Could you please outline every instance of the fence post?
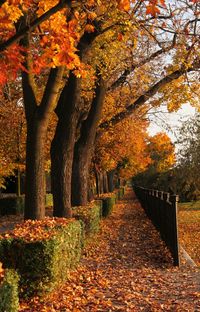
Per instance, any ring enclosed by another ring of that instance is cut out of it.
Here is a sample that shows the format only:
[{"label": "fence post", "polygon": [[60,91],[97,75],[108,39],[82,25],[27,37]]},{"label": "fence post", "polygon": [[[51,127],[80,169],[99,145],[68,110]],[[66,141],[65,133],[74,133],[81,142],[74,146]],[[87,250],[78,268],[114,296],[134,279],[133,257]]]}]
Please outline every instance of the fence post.
[{"label": "fence post", "polygon": [[172,202],[173,216],[173,221],[172,219],[173,225],[174,243],[174,264],[175,266],[179,266],[180,264],[179,249],[179,245],[178,228],[178,206],[179,196],[177,195],[171,195],[170,198],[171,204]]}]

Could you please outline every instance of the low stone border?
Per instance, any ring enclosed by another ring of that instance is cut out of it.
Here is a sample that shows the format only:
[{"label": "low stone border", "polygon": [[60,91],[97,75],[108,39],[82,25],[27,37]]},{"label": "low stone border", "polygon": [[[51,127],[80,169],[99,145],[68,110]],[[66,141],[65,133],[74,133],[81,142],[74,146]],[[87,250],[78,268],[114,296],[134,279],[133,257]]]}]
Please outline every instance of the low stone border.
[{"label": "low stone border", "polygon": [[180,250],[182,254],[188,265],[189,265],[193,267],[197,267],[197,265],[187,252],[185,250],[182,246],[180,246]]}]

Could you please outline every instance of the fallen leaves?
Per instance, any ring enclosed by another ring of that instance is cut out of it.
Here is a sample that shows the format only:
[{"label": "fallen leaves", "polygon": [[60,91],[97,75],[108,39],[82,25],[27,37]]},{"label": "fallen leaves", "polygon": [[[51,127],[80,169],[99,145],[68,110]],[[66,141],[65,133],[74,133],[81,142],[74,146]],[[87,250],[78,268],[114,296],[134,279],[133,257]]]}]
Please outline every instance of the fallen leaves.
[{"label": "fallen leaves", "polygon": [[68,224],[74,220],[75,219],[58,218],[54,218],[46,217],[45,219],[41,220],[28,220],[24,222],[17,224],[15,228],[11,231],[6,233],[2,233],[0,236],[0,239],[18,238],[22,239],[27,242],[31,242],[35,241],[44,240],[48,239],[57,233],[57,228]]},{"label": "fallen leaves", "polygon": [[198,210],[188,209],[190,210],[184,211],[180,211],[179,214],[179,232],[180,240],[181,244],[195,262],[196,264],[200,266],[200,209]]},{"label": "fallen leaves", "polygon": [[191,312],[200,310],[199,299],[199,287],[196,281],[195,277],[198,273],[194,271],[189,271],[184,268],[180,269],[172,267],[172,260],[168,251],[160,239],[159,235],[145,215],[143,211],[137,202],[133,202],[132,194],[130,193],[128,197],[115,206],[114,213],[108,218],[103,221],[100,232],[94,239],[94,243],[90,242],[84,252],[81,263],[76,271],[72,272],[68,281],[53,293],[46,297],[40,298],[36,297],[27,302],[22,301],[20,311],[26,312],[41,311],[93,312],[98,311],[104,312],[115,311],[126,312],[151,311],[172,311]]}]

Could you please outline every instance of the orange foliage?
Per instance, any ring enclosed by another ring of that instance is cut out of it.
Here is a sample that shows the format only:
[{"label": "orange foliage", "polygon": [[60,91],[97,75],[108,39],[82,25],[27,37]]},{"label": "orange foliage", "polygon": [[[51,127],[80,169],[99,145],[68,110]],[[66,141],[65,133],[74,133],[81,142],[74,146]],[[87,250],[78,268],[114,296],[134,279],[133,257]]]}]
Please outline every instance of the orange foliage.
[{"label": "orange foliage", "polygon": [[171,141],[171,140],[166,133],[159,133],[154,136],[150,138],[150,143],[148,149],[157,171],[160,172],[164,171],[170,168],[175,162],[176,161],[175,156],[175,148]]},{"label": "orange foliage", "polygon": [[125,178],[129,178],[143,170],[152,162],[147,152],[147,138],[148,140],[147,130],[148,124],[146,120],[140,118],[139,113],[134,116],[124,120],[118,124],[113,128],[103,134],[99,140],[96,147],[95,158],[95,162],[103,169],[107,171],[117,168],[118,163],[122,163],[120,171],[120,176]]},{"label": "orange foliage", "polygon": [[[14,174],[14,170],[24,171],[25,151],[25,146],[26,132],[25,119],[24,115],[23,108],[19,105],[18,98],[13,95],[13,99],[9,100],[2,96],[1,94],[0,99],[0,186],[3,187],[4,177]],[[10,90],[7,91],[10,92]]]},{"label": "orange foliage", "polygon": [[[77,50],[76,48],[80,38],[84,31],[89,32],[94,32],[94,26],[92,22],[96,19],[99,12],[103,12],[113,6],[119,10],[127,12],[131,10],[131,0],[113,0],[109,2],[103,1],[91,1],[84,3],[77,1],[71,8],[67,7],[63,7],[44,21],[35,29],[30,32],[33,40],[30,49],[33,58],[32,67],[33,72],[37,74],[44,68],[48,67],[65,66],[70,70],[79,70],[82,76],[84,67],[77,55]],[[0,6],[0,34],[2,44],[14,36],[20,29],[16,31],[16,26],[19,21],[21,26],[24,23],[31,24],[35,18],[40,17],[60,3],[60,1],[50,0],[41,0],[37,1],[31,0],[19,0],[13,1],[7,0]],[[24,59],[23,51],[17,41],[1,53],[0,66],[0,84],[3,85],[11,78],[15,79],[16,75],[19,70],[26,70],[23,65]],[[164,0],[150,0],[145,3],[147,14],[156,15],[159,11],[158,6],[164,6]]]}]

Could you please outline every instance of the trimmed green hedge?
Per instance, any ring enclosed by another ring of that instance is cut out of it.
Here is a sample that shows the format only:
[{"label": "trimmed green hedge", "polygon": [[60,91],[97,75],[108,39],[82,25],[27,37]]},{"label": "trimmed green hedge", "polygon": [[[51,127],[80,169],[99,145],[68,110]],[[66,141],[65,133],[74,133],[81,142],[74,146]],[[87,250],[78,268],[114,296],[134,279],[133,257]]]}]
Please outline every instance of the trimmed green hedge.
[{"label": "trimmed green hedge", "polygon": [[16,197],[12,197],[0,198],[0,214],[1,216],[13,214],[18,214],[23,213],[24,207],[24,196],[17,197],[16,195]]},{"label": "trimmed green hedge", "polygon": [[[10,196],[4,198],[0,198],[0,216],[9,215],[13,215],[20,214],[24,212],[24,202],[25,198],[23,195],[19,197],[15,196]],[[53,206],[53,196],[50,192],[49,194],[46,194],[45,202],[46,206]]]},{"label": "trimmed green hedge", "polygon": [[102,218],[102,217],[103,203],[101,199],[98,200],[97,198],[95,201],[95,205],[99,206],[100,210],[100,218]]},{"label": "trimmed green hedge", "polygon": [[113,207],[116,202],[116,195],[114,192],[113,194],[106,196],[107,197],[103,196],[101,198],[101,196],[98,198],[102,200],[102,217],[104,217],[104,218],[108,216],[112,213]]},{"label": "trimmed green hedge", "polygon": [[87,237],[89,237],[98,232],[100,224],[101,214],[102,216],[102,210],[101,205],[102,205],[100,201],[98,201],[91,203],[87,206],[83,206],[73,207],[73,217],[77,219],[82,221],[84,225],[84,230],[86,238]]},{"label": "trimmed green hedge", "polygon": [[[26,295],[41,294],[47,291],[51,291],[58,283],[65,280],[69,270],[76,266],[80,259],[83,242],[83,231],[81,223],[77,220],[72,219],[66,224],[60,224],[54,227],[54,231],[52,235],[50,234],[51,228],[45,227],[41,229],[45,232],[46,231],[47,238],[35,240],[31,241],[31,226],[30,229],[30,238],[28,242],[25,238],[16,237],[4,238],[0,240],[0,261],[3,263],[4,267],[16,269],[20,276],[20,285],[21,295]],[[39,224],[40,221],[32,221],[34,222]],[[39,229],[35,227],[36,231]]]},{"label": "trimmed green hedge", "polygon": [[0,312],[17,312],[19,307],[18,288],[18,284],[19,278],[17,273],[13,270],[5,270],[4,276],[0,284]]},{"label": "trimmed green hedge", "polygon": [[119,200],[123,198],[124,196],[125,191],[124,187],[120,187],[118,191],[118,198]]}]

